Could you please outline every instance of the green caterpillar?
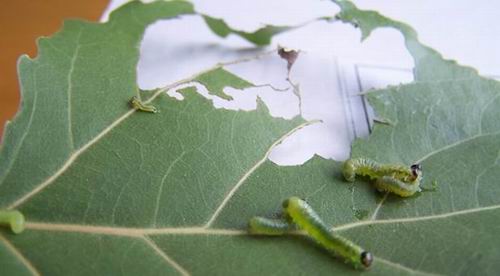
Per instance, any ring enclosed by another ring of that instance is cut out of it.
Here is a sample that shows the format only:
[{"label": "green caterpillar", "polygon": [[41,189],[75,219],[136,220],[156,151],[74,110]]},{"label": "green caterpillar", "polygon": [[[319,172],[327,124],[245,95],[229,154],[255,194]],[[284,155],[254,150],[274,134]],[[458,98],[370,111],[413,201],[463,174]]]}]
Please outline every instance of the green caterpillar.
[{"label": "green caterpillar", "polygon": [[351,264],[356,268],[369,267],[373,261],[373,257],[371,253],[363,249],[349,240],[333,233],[325,224],[315,211],[303,200],[297,197],[291,197],[283,202],[283,207],[286,213],[292,220],[296,224],[302,229],[306,231],[316,242],[335,255],[342,257],[345,261]]},{"label": "green caterpillar", "polygon": [[346,180],[350,182],[354,181],[356,175],[364,176],[376,181],[375,182],[375,187],[380,191],[391,192],[402,197],[409,197],[416,193],[421,191],[420,186],[420,182],[422,178],[422,170],[420,164],[414,164],[409,167],[397,164],[380,164],[372,160],[361,158],[347,160],[344,164],[343,170],[343,174]]},{"label": "green caterpillar", "polygon": [[155,107],[151,105],[147,105],[142,102],[137,96],[134,96],[130,101],[131,106],[137,110],[143,111],[146,112],[157,113],[158,111]]},{"label": "green caterpillar", "polygon": [[349,240],[335,234],[329,229],[317,214],[305,201],[295,197],[291,197],[283,202],[284,213],[290,221],[278,219],[269,219],[261,217],[255,217],[250,220],[249,225],[249,231],[251,234],[266,235],[281,235],[289,233],[299,228],[305,230],[313,239],[327,250],[335,255],[343,258],[346,262],[351,264],[356,268],[364,267],[366,268],[370,266],[373,260],[372,254],[364,250],[360,247]]},{"label": "green caterpillar", "polygon": [[422,190],[418,184],[412,183],[407,183],[388,176],[384,176],[374,181],[374,185],[379,191],[384,192],[390,192],[398,195],[402,197],[409,197]]},{"label": "green caterpillar", "polygon": [[17,234],[22,232],[24,229],[25,219],[22,213],[16,210],[6,210],[4,211],[0,211],[0,225],[5,225],[10,227],[12,231],[13,232]]},{"label": "green caterpillar", "polygon": [[293,225],[284,220],[280,219],[270,219],[262,217],[253,217],[249,222],[249,230],[250,234],[259,235],[282,235],[290,232],[291,231],[297,229]]}]

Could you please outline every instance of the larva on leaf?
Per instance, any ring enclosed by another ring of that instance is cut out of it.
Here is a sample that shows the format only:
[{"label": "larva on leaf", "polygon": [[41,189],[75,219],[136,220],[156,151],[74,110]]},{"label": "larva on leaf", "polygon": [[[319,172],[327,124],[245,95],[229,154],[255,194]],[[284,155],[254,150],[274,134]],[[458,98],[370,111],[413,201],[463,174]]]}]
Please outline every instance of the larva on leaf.
[{"label": "larva on leaf", "polygon": [[256,235],[282,235],[296,229],[293,225],[282,219],[270,219],[262,217],[253,217],[249,222],[249,233]]},{"label": "larva on leaf", "polygon": [[158,111],[155,107],[151,105],[147,105],[142,102],[137,96],[135,96],[130,100],[130,104],[134,109],[146,112],[155,113],[159,112]]},{"label": "larva on leaf", "polygon": [[335,255],[341,257],[356,268],[366,268],[370,266],[373,260],[372,254],[345,238],[335,234],[329,229],[318,215],[307,202],[297,197],[291,197],[283,202],[283,207],[286,213],[298,227],[306,231],[316,242]]},{"label": "larva on leaf", "polygon": [[411,196],[417,192],[421,191],[420,186],[420,182],[422,178],[422,169],[420,164],[414,164],[408,167],[403,165],[395,164],[380,164],[372,160],[362,158],[348,159],[344,164],[343,170],[343,174],[346,180],[350,182],[354,182],[356,175],[365,176],[375,181],[375,185],[378,190],[383,191],[391,192],[400,196],[405,197]]},{"label": "larva on leaf", "polygon": [[5,225],[10,227],[12,231],[13,232],[17,234],[22,232],[25,228],[24,223],[25,223],[25,219],[22,213],[16,210],[2,210],[4,211],[0,211],[0,225]]},{"label": "larva on leaf", "polygon": [[408,197],[413,195],[417,192],[421,191],[420,185],[415,185],[415,183],[407,183],[388,176],[383,176],[375,181],[374,185],[379,191],[384,192],[390,192],[398,195],[402,197]]}]

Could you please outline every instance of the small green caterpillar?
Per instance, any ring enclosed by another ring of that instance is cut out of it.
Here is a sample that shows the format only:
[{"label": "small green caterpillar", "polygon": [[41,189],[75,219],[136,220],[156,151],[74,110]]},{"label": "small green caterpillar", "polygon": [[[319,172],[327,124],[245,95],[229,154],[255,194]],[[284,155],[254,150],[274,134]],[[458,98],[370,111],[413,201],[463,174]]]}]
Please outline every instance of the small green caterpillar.
[{"label": "small green caterpillar", "polygon": [[155,107],[151,105],[147,105],[142,102],[137,96],[134,96],[130,101],[131,106],[137,110],[143,111],[146,112],[157,113],[158,111]]},{"label": "small green caterpillar", "polygon": [[270,219],[262,217],[253,217],[249,222],[249,230],[250,234],[259,235],[282,235],[296,229],[293,225],[284,220],[280,219]]},{"label": "small green caterpillar", "polygon": [[346,180],[350,182],[354,181],[356,175],[366,176],[375,181],[375,187],[380,191],[392,192],[402,197],[409,197],[416,193],[421,191],[420,186],[420,182],[422,178],[422,170],[420,164],[414,164],[409,167],[397,164],[388,164],[382,165],[372,160],[361,158],[347,160],[344,164],[343,170],[343,174]]},{"label": "small green caterpillar", "polygon": [[366,251],[351,241],[335,234],[328,228],[318,215],[305,201],[295,197],[291,197],[283,202],[283,207],[286,213],[292,220],[296,224],[302,229],[306,231],[314,240],[326,249],[334,254],[342,257],[347,262],[351,264],[356,268],[364,267],[366,268],[370,266],[373,260],[373,256],[370,252]]},{"label": "small green caterpillar", "polygon": [[22,232],[23,231],[25,227],[24,228],[25,219],[22,213],[16,210],[6,210],[4,211],[0,211],[0,225],[5,225],[10,227],[12,231],[13,232],[17,234]]},{"label": "small green caterpillar", "polygon": [[409,197],[413,195],[417,192],[421,191],[420,185],[413,183],[407,183],[388,176],[384,176],[374,181],[374,185],[379,191],[384,192],[390,192],[398,195],[402,197]]},{"label": "small green caterpillar", "polygon": [[409,167],[397,164],[386,164],[382,165],[372,160],[361,158],[347,160],[344,164],[343,172],[344,176],[348,181],[353,182],[356,175],[366,176],[373,180],[376,180],[384,176],[390,176],[401,181],[408,182],[412,182],[416,180],[421,174],[421,167],[419,164],[415,164]]}]

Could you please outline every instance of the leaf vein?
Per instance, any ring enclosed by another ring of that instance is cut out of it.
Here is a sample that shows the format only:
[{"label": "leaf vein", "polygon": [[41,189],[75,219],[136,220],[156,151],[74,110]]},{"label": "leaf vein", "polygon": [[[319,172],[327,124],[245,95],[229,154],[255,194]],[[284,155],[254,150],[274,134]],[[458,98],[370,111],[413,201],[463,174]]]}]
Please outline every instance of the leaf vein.
[{"label": "leaf vein", "polygon": [[38,276],[42,275],[40,273],[26,257],[11,243],[1,234],[0,235],[0,241],[2,241],[6,246],[15,256],[15,257],[19,259],[25,267],[29,270],[32,275]]},{"label": "leaf vein", "polygon": [[414,164],[420,164],[420,163],[434,155],[449,149],[460,145],[467,142],[480,138],[487,136],[492,136],[500,134],[500,130],[496,132],[484,134],[477,134],[467,138],[445,146],[440,148],[425,155],[413,163]]},{"label": "leaf vein", "polygon": [[181,275],[186,276],[190,275],[190,273],[169,256],[153,242],[150,238],[146,237],[142,237],[145,242],[159,255],[170,265],[178,271]]},{"label": "leaf vein", "polygon": [[163,192],[165,181],[170,174],[173,167],[182,159],[186,152],[184,151],[175,159],[174,159],[168,167],[163,177],[162,177],[159,191],[157,195],[156,201],[156,205],[154,215],[154,224],[152,225],[156,226],[157,222],[158,213],[160,206],[160,202]]},{"label": "leaf vein", "polygon": [[[101,132],[80,148],[72,153],[70,155],[64,164],[52,175],[39,184],[34,186],[34,188],[22,196],[7,207],[7,209],[12,209],[19,206],[41,191],[55,180],[66,171],[79,156],[113,129],[137,110],[131,109],[116,120],[111,123],[108,127],[104,128]],[[273,50],[253,57],[249,57],[224,63],[219,63],[212,67],[197,73],[193,75],[170,84],[158,90],[147,100],[143,103],[147,104],[154,100],[161,94],[170,90],[171,89],[183,84],[191,82],[199,76],[208,72],[221,68],[226,65],[231,65],[251,61],[274,52]],[[23,141],[27,134],[29,127],[29,125],[25,133],[22,138]],[[34,109],[30,117],[30,125],[34,113]],[[36,99],[36,92],[35,97],[34,102]],[[5,179],[6,172],[4,176]]]},{"label": "leaf vein", "polygon": [[428,216],[424,216],[405,218],[386,219],[380,220],[368,220],[351,223],[346,224],[335,227],[332,227],[333,231],[341,231],[353,228],[377,224],[407,223],[422,221],[440,219],[456,216],[463,215],[485,211],[489,211],[493,210],[500,209],[500,205],[492,205],[483,207],[467,209],[451,212],[433,215]]},{"label": "leaf vein", "polygon": [[76,41],[76,47],[73,56],[70,61],[70,67],[68,72],[67,85],[67,97],[68,105],[67,109],[68,123],[68,127],[69,143],[72,150],[74,150],[74,137],[72,127],[72,99],[73,81],[73,77],[76,61],[78,57],[80,48],[80,40],[82,33],[83,28],[80,28]]},{"label": "leaf vein", "polygon": [[[225,229],[207,228],[203,226],[185,227],[149,228],[133,228],[121,227],[99,226],[89,225],[67,224],[48,223],[38,222],[26,222],[26,229],[44,231],[67,232],[112,235],[120,236],[139,237],[145,235],[234,235],[245,235],[248,233],[244,230],[236,229]],[[430,220],[434,220],[486,211],[491,211],[500,209],[500,205],[493,205],[484,207],[469,209],[458,211],[434,215],[409,218],[402,218],[378,220],[366,220],[342,225],[332,228],[333,231],[342,231],[354,228],[378,224],[409,223]]]},{"label": "leaf vein", "polygon": [[291,130],[281,137],[272,144],[264,155],[262,159],[258,160],[256,164],[245,173],[240,179],[227,194],[222,201],[215,211],[204,226],[205,228],[209,228],[213,223],[223,209],[232,197],[243,184],[250,175],[255,171],[263,164],[265,163],[269,155],[274,148],[292,134],[306,126],[319,122],[320,121],[310,121],[303,123],[296,127]]},{"label": "leaf vein", "polygon": [[37,76],[36,72],[39,70],[36,67],[35,71],[33,83],[34,83],[34,88],[32,109],[29,118],[28,123],[18,143],[17,144],[13,154],[11,158],[11,161],[8,166],[5,170],[3,174],[3,178],[1,178],[0,182],[0,186],[2,185],[10,172],[22,146],[26,137],[28,134],[30,129],[33,122],[34,116],[36,109],[38,97],[37,86]]}]

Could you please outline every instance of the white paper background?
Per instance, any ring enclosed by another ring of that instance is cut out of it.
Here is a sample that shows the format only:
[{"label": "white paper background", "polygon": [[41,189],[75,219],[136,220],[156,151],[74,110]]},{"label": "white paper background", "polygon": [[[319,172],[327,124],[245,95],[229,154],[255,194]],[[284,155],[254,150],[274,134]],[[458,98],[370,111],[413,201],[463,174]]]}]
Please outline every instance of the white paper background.
[{"label": "white paper background", "polygon": [[[369,122],[366,115],[374,115],[365,100],[357,94],[363,90],[412,81],[411,69],[413,65],[412,59],[404,47],[401,34],[394,29],[386,28],[378,29],[364,42],[360,44],[360,32],[352,26],[338,22],[314,22],[302,28],[276,36],[268,50],[280,45],[303,50],[292,71],[292,80],[300,85],[302,96],[303,117],[307,119],[321,119],[323,123],[310,126],[298,132],[275,149],[269,158],[279,164],[301,164],[315,154],[328,158],[342,160],[348,157],[350,142],[356,137],[363,137],[369,134]],[[485,0],[472,2],[447,0],[436,1],[356,0],[356,4],[361,8],[377,10],[383,14],[408,23],[416,29],[422,42],[441,52],[444,56],[475,67],[484,75],[500,76],[500,23],[500,3]],[[156,22],[147,29],[141,48],[141,56],[138,68],[138,83],[141,88],[161,87],[210,67],[221,61],[227,61],[257,53],[251,44],[236,36],[221,39],[210,32],[199,16],[186,16],[181,19]],[[260,0],[246,1],[216,0],[210,1],[193,1],[197,11],[223,19],[233,28],[252,31],[266,23],[276,25],[295,25],[320,16],[333,16],[339,9],[330,1],[268,1]],[[290,118],[299,113],[298,100],[291,90],[284,92],[277,92],[265,87],[254,88],[241,91],[225,89],[236,101],[230,102],[208,95],[202,86],[198,86],[202,94],[213,100],[216,107],[250,110],[255,108],[257,94],[268,105],[272,116]],[[290,87],[286,80],[286,63],[276,55],[259,61],[227,67],[231,71],[257,84],[269,84],[281,88]],[[102,20],[110,11],[126,1],[113,0]]]}]

